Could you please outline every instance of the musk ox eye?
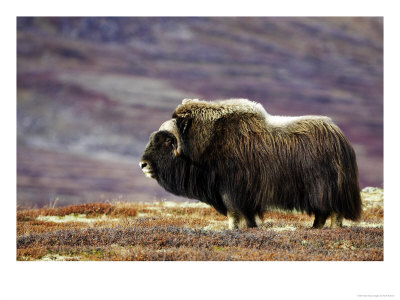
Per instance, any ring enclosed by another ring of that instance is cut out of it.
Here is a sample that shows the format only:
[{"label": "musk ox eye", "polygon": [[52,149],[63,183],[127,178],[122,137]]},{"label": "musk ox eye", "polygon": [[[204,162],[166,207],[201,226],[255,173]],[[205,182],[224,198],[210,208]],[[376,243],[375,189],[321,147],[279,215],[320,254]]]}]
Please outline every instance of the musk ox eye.
[{"label": "musk ox eye", "polygon": [[168,138],[168,140],[167,138],[164,142],[164,146],[169,147],[171,146],[172,142],[172,140]]}]

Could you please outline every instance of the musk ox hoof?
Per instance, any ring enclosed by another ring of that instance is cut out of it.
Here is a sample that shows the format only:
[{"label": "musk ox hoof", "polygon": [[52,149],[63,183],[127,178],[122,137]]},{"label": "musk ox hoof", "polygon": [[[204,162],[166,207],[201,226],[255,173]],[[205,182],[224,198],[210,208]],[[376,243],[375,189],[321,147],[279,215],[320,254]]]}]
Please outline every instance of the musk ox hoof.
[{"label": "musk ox hoof", "polygon": [[314,222],[312,228],[317,229],[323,228],[324,225],[328,216],[329,216],[328,214],[324,214],[316,212]]},{"label": "musk ox hoof", "polygon": [[[333,229],[342,227],[343,219],[343,214],[333,213],[330,215],[331,221],[330,228]],[[323,228],[324,225],[328,216],[329,215],[319,213],[315,213],[315,217],[314,222],[312,228]]]}]

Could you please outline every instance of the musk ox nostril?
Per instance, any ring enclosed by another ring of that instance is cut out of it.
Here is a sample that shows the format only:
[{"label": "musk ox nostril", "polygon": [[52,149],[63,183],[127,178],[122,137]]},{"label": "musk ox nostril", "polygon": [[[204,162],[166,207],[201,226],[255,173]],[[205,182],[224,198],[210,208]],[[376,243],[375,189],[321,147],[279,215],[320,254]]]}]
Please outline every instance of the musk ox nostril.
[{"label": "musk ox nostril", "polygon": [[147,165],[147,163],[145,162],[140,162],[140,165],[141,169],[145,168]]}]

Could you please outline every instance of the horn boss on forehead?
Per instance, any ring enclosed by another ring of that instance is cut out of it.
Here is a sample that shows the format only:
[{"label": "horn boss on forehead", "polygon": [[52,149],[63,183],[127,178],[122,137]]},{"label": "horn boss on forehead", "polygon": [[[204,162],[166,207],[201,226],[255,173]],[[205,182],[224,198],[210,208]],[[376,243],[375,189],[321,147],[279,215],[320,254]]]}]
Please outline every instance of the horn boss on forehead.
[{"label": "horn boss on forehead", "polygon": [[175,119],[172,119],[165,122],[160,126],[159,131],[167,131],[173,134],[175,137],[177,141],[177,146],[175,150],[174,148],[174,153],[176,156],[180,155],[181,151],[181,144],[178,130],[177,126],[176,121]]},{"label": "horn boss on forehead", "polygon": [[[331,227],[341,227],[343,218],[357,220],[361,213],[361,201],[358,180],[358,170],[354,150],[339,128],[328,117],[318,116],[285,117],[270,115],[260,104],[244,99],[235,99],[216,101],[205,101],[185,99],[173,112],[173,119],[163,123],[157,133],[151,137],[142,157],[141,166],[146,175],[150,174],[168,191],[177,195],[199,200],[211,205],[219,212],[228,216],[230,228],[237,228],[242,226],[255,227],[260,224],[263,213],[272,207],[290,210],[297,210],[315,216],[313,228],[322,228],[327,218],[331,216]],[[177,145],[170,145],[171,134],[175,137]]]}]

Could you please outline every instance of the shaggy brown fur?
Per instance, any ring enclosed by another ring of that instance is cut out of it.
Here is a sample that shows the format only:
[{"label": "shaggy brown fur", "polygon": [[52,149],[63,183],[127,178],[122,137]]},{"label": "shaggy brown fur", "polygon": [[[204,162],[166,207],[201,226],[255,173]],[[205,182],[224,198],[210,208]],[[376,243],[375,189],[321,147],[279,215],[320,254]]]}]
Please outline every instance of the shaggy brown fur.
[{"label": "shaggy brown fur", "polygon": [[[173,193],[197,199],[213,205],[219,212],[233,216],[232,224],[239,224],[242,217],[248,227],[256,227],[256,216],[261,217],[263,212],[272,207],[290,210],[294,209],[315,215],[314,227],[319,228],[323,226],[327,217],[332,215],[332,225],[341,227],[342,217],[356,221],[361,213],[361,200],[359,191],[356,159],[353,149],[338,127],[328,117],[310,116],[291,118],[279,118],[269,115],[260,104],[242,99],[213,102],[186,100],[174,111],[173,115],[179,136],[163,129],[153,134],[142,158],[153,175],[164,188]],[[169,142],[170,150],[160,149],[160,143]],[[173,154],[179,139],[181,148],[179,154]]]}]

